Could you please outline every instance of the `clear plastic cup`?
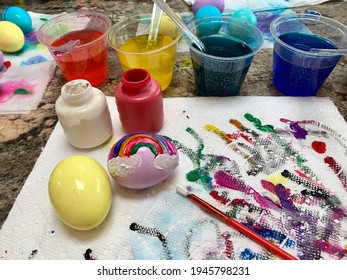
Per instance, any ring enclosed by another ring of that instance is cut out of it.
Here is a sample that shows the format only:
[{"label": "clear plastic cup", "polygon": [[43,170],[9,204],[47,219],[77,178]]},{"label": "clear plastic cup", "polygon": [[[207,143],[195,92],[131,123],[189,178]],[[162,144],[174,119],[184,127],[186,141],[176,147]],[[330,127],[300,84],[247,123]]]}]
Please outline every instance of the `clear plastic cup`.
[{"label": "clear plastic cup", "polygon": [[200,96],[232,96],[239,95],[240,90],[255,55],[261,48],[264,41],[262,33],[253,25],[233,18],[229,15],[224,15],[221,17],[207,17],[196,20],[190,23],[188,27],[204,44],[206,48],[206,52],[200,51],[188,37],[184,37],[189,47],[193,66],[197,91]]},{"label": "clear plastic cup", "polygon": [[42,25],[37,32],[37,38],[40,43],[48,47],[49,50],[66,80],[69,81],[76,79],[84,79],[89,81],[92,86],[97,86],[106,80],[108,73],[108,52],[107,35],[111,27],[111,20],[105,15],[91,11],[78,11],[73,13],[63,14],[53,18]]},{"label": "clear plastic cup", "polygon": [[170,85],[172,79],[178,42],[182,35],[182,32],[176,24],[164,14],[159,29],[157,42],[153,45],[148,40],[149,29],[151,22],[151,14],[144,14],[129,17],[113,25],[109,33],[108,38],[109,45],[116,50],[117,55],[124,72],[130,69],[137,68],[141,68],[147,70],[150,74],[152,78],[159,82],[163,91]]},{"label": "clear plastic cup", "polygon": [[342,56],[334,54],[321,54],[310,51],[313,48],[326,49],[347,48],[347,27],[340,23],[332,19],[316,14],[302,14],[298,15],[283,16],[276,19],[271,23],[270,28],[271,33],[274,39],[273,56],[273,80],[274,84],[279,91],[288,96],[315,96],[325,81],[338,63]]}]

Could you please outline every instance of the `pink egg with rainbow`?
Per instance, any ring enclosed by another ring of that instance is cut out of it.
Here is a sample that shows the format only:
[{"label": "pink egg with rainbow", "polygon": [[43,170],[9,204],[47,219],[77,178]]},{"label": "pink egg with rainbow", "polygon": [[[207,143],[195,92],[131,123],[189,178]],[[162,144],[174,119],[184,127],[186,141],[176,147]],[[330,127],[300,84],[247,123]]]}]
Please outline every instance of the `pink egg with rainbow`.
[{"label": "pink egg with rainbow", "polygon": [[160,183],[170,176],[179,164],[179,155],[175,146],[167,137],[153,133],[137,133],[135,134],[129,134],[120,139],[114,144],[109,152],[107,160],[107,168],[109,173],[118,184],[131,189],[142,189],[154,186]]},{"label": "pink egg with rainbow", "polygon": [[197,0],[193,3],[192,8],[192,12],[195,16],[196,13],[201,7],[206,6],[215,6],[222,14],[225,8],[225,4],[224,0]]}]

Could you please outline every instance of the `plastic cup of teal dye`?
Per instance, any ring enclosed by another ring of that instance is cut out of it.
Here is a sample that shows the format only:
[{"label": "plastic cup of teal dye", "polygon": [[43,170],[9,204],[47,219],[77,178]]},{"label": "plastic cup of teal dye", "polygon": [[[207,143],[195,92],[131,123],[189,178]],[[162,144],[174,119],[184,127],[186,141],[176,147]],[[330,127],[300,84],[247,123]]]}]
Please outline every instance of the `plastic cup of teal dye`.
[{"label": "plastic cup of teal dye", "polygon": [[225,15],[218,17],[207,17],[196,20],[190,23],[188,27],[204,44],[206,48],[206,52],[200,51],[194,43],[187,36],[185,39],[189,47],[194,73],[197,91],[200,96],[218,96],[218,97],[239,95],[241,87],[253,60],[255,54],[260,51],[264,41],[262,33],[253,25],[233,18],[229,15]]},{"label": "plastic cup of teal dye", "polygon": [[335,20],[318,15],[310,14],[302,14],[300,15],[295,15],[279,17],[272,22],[270,26],[270,31],[274,39],[273,56],[273,82],[277,89],[285,95],[290,96],[315,96],[325,81],[338,63],[342,56],[334,54],[319,54],[309,50],[313,48],[328,49],[347,48],[347,27]]}]

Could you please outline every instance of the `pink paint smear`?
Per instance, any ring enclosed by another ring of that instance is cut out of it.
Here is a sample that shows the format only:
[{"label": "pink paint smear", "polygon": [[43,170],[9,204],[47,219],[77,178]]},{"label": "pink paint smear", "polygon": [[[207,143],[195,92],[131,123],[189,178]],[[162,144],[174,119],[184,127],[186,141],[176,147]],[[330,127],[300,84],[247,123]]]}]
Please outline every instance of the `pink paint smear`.
[{"label": "pink paint smear", "polygon": [[20,95],[24,98],[31,96],[34,91],[34,87],[26,81],[24,80],[20,80],[22,81],[8,81],[4,83],[0,83],[0,103],[2,103],[8,100],[13,97],[16,93],[16,95]]}]

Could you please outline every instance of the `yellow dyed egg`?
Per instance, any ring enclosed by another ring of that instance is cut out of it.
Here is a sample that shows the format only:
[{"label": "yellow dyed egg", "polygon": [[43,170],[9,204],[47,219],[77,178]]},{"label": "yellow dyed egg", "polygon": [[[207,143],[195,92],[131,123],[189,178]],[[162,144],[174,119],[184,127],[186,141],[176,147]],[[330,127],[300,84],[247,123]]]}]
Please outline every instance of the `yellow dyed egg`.
[{"label": "yellow dyed egg", "polygon": [[24,34],[20,28],[15,24],[11,22],[7,21],[0,21],[0,49],[4,52],[11,52],[9,53],[20,51],[24,45],[25,39]]},{"label": "yellow dyed egg", "polygon": [[94,159],[83,155],[74,155],[66,158],[57,164],[50,176],[49,181],[49,195],[52,206],[60,220],[72,228],[79,230],[89,230],[94,228],[101,224],[107,216],[111,206],[112,200],[112,188],[108,174],[101,164]]}]

